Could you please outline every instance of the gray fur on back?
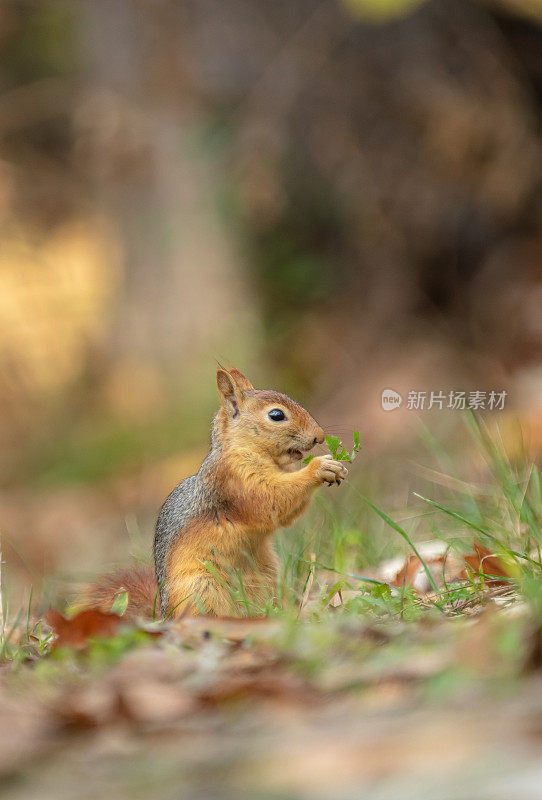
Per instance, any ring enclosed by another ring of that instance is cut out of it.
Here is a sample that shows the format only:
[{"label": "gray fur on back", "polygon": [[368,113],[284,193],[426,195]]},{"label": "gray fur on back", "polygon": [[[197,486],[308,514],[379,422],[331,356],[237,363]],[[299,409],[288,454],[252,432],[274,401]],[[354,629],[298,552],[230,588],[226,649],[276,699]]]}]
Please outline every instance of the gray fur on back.
[{"label": "gray fur on back", "polygon": [[198,473],[183,480],[171,493],[163,504],[156,524],[154,542],[154,554],[156,573],[160,594],[161,612],[165,615],[168,601],[167,588],[165,582],[168,556],[175,540],[182,535],[183,531],[191,521],[207,513],[212,512],[215,506],[215,499],[212,494],[211,485],[206,478],[206,473],[211,467],[213,452],[212,450],[203,463]]}]

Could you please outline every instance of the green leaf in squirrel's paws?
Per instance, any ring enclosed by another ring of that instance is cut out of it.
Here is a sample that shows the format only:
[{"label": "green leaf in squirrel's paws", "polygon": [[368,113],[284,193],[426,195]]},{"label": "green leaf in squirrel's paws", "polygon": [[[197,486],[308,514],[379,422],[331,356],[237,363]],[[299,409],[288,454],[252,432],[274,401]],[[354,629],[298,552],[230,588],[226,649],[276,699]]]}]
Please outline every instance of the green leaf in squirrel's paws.
[{"label": "green leaf in squirrel's paws", "polygon": [[116,596],[112,605],[110,613],[115,614],[119,616],[123,616],[127,609],[128,605],[128,592],[125,590],[121,590]]},{"label": "green leaf in squirrel's paws", "polygon": [[360,436],[359,431],[353,431],[353,448],[351,454],[346,448],[339,437],[331,436],[326,436],[326,442],[329,450],[334,460],[340,461],[353,462],[357,453],[361,449]]},{"label": "green leaf in squirrel's paws", "polygon": [[326,435],[325,439],[329,450],[334,459],[336,459],[338,449],[342,444],[341,439],[338,437]]},{"label": "green leaf in squirrel's paws", "polygon": [[316,457],[312,454],[309,454],[308,456],[303,459],[303,463],[307,465],[308,464]]}]

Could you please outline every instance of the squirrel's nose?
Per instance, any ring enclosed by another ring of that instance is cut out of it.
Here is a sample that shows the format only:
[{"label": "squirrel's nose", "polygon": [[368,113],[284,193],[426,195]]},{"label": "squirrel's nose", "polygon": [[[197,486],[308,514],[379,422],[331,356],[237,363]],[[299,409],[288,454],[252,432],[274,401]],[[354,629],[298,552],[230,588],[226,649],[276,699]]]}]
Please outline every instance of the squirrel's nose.
[{"label": "squirrel's nose", "polygon": [[313,447],[317,444],[321,444],[323,443],[325,438],[324,433],[322,429],[319,429],[316,436],[315,437],[313,443]]}]

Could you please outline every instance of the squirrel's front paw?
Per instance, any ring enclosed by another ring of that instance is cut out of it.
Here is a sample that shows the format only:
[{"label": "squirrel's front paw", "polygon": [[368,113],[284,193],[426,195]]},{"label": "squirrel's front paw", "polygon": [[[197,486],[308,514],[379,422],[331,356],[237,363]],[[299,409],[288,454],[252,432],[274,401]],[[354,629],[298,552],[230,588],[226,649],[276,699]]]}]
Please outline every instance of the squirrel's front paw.
[{"label": "squirrel's front paw", "polygon": [[313,460],[320,463],[315,464],[316,470],[316,477],[319,482],[324,483],[328,483],[330,486],[334,484],[340,485],[341,481],[347,477],[348,471],[344,463],[333,459],[331,455],[317,457]]}]

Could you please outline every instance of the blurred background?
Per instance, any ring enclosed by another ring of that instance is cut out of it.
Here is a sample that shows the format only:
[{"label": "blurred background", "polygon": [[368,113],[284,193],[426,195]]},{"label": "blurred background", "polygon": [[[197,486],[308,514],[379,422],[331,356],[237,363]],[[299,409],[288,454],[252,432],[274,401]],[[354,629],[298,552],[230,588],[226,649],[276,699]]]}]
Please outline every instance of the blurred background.
[{"label": "blurred background", "polygon": [[415,456],[419,422],[438,436],[457,441],[458,412],[382,411],[381,391],[507,390],[506,413],[519,417],[536,448],[542,404],[542,2],[538,0],[269,0],[34,0],[6,0],[0,9],[0,532],[15,607],[30,582],[100,570],[130,556],[148,557],[154,519],[161,502],[178,481],[195,470],[205,452],[210,418],[217,406],[214,372],[217,360],[243,369],[257,386],[285,390],[309,408],[328,430],[350,441],[353,428],[361,431],[365,469],[387,469],[401,455]]}]

